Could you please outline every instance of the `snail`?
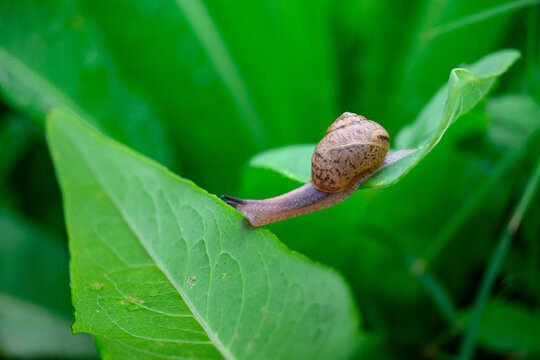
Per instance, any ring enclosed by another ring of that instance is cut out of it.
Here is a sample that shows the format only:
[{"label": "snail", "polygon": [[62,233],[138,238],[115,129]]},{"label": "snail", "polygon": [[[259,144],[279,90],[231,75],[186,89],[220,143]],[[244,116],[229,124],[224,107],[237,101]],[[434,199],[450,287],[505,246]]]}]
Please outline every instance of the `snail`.
[{"label": "snail", "polygon": [[311,172],[311,181],[300,187],[287,193],[273,198],[261,200],[247,200],[226,196],[220,196],[228,204],[232,206],[245,215],[253,226],[260,226],[309,213],[327,208],[345,200],[357,190],[359,186],[381,169],[391,164],[408,154],[412,150],[404,150],[388,153],[390,144],[388,133],[382,126],[359,115],[353,113],[345,112],[328,128],[325,135],[316,147],[312,157]]}]

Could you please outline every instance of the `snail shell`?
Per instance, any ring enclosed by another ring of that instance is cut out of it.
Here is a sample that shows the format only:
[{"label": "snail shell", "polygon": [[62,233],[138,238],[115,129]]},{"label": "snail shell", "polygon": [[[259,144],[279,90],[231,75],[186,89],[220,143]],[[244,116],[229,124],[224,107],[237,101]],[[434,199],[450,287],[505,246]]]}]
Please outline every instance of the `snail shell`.
[{"label": "snail shell", "polygon": [[364,172],[377,167],[382,163],[389,149],[389,135],[382,126],[359,115],[346,112],[341,115],[327,130],[324,137],[317,146],[312,157],[311,181],[316,189],[326,192],[337,192],[348,188]]}]

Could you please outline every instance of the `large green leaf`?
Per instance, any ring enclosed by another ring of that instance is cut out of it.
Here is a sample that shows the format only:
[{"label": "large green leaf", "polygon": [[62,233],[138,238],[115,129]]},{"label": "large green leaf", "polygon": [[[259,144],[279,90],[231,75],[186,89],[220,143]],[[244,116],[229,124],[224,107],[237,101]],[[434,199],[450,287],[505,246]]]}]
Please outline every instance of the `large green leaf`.
[{"label": "large green leaf", "polygon": [[75,330],[93,333],[104,358],[154,359],[161,358],[313,358],[327,359],[347,358],[356,345],[358,321],[348,288],[337,274],[287,250],[269,231],[248,227],[241,215],[214,196],[90,128],[71,113],[59,109],[50,114],[47,126],[47,135],[63,194],[72,259],[71,266],[72,295],[76,313]]},{"label": "large green leaf", "polygon": [[[417,150],[388,167],[383,169],[362,185],[362,188],[382,187],[392,185],[401,179],[427,155],[440,140],[450,125],[473,108],[488,92],[497,78],[505,72],[521,56],[517,50],[503,50],[487,56],[472,65],[462,68],[452,69],[448,84],[442,87],[421,112],[415,122],[401,130],[395,142],[396,149],[412,149]],[[294,145],[261,153],[250,160],[249,166],[263,168],[278,172],[291,179],[301,182],[308,182],[310,178],[311,158],[315,145]]]}]

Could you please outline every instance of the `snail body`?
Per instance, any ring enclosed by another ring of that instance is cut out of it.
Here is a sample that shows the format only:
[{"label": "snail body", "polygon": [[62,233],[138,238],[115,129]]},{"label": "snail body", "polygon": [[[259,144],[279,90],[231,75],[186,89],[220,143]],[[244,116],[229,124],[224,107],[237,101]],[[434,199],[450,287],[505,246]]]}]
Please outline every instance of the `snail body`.
[{"label": "snail body", "polygon": [[312,157],[311,176],[311,181],[296,189],[277,197],[261,200],[245,200],[227,196],[221,196],[228,204],[234,207],[245,215],[253,226],[260,226],[324,209],[334,205],[344,200],[354,193],[359,187],[379,170],[393,163],[410,152],[409,150],[396,151],[387,155],[389,148],[389,135],[382,126],[359,115],[346,112],[339,117],[327,130],[325,135],[316,148]]}]

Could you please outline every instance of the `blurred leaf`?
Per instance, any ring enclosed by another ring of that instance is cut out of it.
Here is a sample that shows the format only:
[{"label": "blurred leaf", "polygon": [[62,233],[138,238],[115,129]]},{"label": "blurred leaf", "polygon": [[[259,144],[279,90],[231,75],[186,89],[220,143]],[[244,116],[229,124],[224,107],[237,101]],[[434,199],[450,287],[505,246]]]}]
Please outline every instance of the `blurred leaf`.
[{"label": "blurred leaf", "polygon": [[84,1],[89,14],[94,17],[122,68],[130,79],[144,89],[164,119],[168,119],[170,135],[183,161],[185,175],[210,191],[224,193],[237,191],[239,171],[249,157],[271,146],[316,139],[320,126],[337,113],[336,76],[330,18],[332,3],[327,0],[314,0],[309,3],[283,2],[254,2],[250,1],[230,2],[191,0],[133,1]]},{"label": "blurred leaf", "polygon": [[535,197],[536,192],[540,183],[540,157],[536,156],[537,158],[531,173],[528,177],[527,182],[520,196],[517,204],[512,211],[511,215],[496,244],[485,270],[480,284],[476,294],[472,315],[461,342],[460,348],[459,359],[464,360],[471,359],[474,354],[474,348],[478,333],[478,329],[489,295],[505,261],[514,237],[530,205]]},{"label": "blurred leaf", "polygon": [[486,105],[486,111],[492,122],[489,128],[488,134],[491,141],[497,145],[506,148],[514,148],[522,143],[524,138],[530,137],[531,133],[540,129],[540,105],[530,96],[523,94],[507,94],[489,100]]},{"label": "blurred leaf", "polygon": [[77,2],[59,1],[38,2],[29,0],[16,1],[4,1],[0,3],[0,53],[0,91],[8,102],[43,125],[46,113],[55,105],[62,105],[76,111],[115,138],[164,163],[171,164],[172,155],[162,123],[148,103],[129,88],[120,76],[118,67],[108,52],[97,27],[84,13]]},{"label": "blurred leaf", "polygon": [[[429,265],[444,249],[451,240],[457,238],[457,234],[467,222],[471,222],[476,213],[481,212],[480,208],[486,204],[487,198],[496,190],[499,196],[503,193],[501,184],[504,180],[506,187],[512,177],[509,172],[515,171],[516,164],[526,155],[529,144],[536,141],[534,133],[540,129],[540,105],[527,95],[509,94],[489,99],[486,103],[486,111],[491,123],[486,132],[491,142],[503,149],[503,159],[498,163],[482,178],[482,182],[477,186],[473,187],[470,194],[457,211],[453,212],[440,231],[425,248],[421,257],[425,265]],[[485,211],[482,216],[485,220]],[[475,227],[479,227],[476,222]]]},{"label": "blurred leaf", "polygon": [[[465,61],[472,61],[503,46],[508,46],[501,40],[508,36],[513,22],[520,23],[524,21],[518,12],[498,12],[499,16],[484,18],[476,18],[475,21],[458,24],[452,31],[433,37],[436,32],[448,25],[478,14],[484,14],[517,1],[514,0],[481,0],[473,1],[463,0],[439,1],[421,0],[416,3],[415,14],[409,26],[400,37],[405,44],[401,53],[397,53],[390,47],[389,53],[393,58],[394,71],[392,85],[393,89],[383,97],[384,101],[381,105],[386,111],[384,118],[395,119],[408,119],[419,111],[444,79],[448,68]],[[522,45],[513,40],[512,46],[516,47]]]},{"label": "blurred leaf", "polygon": [[[503,74],[521,56],[517,50],[503,50],[485,57],[466,69],[460,68],[452,70],[448,84],[442,87],[419,115],[415,122],[403,129],[397,136],[396,149],[416,149],[416,151],[377,173],[361,187],[372,188],[388,186],[395,183],[405,176],[438,143],[449,126],[459,118],[468,112],[487,94],[497,77]],[[309,182],[311,174],[311,158],[315,145],[297,145],[268,151],[258,155],[249,162],[249,166],[264,168],[281,173],[288,178],[302,182]]]},{"label": "blurred leaf", "polygon": [[0,354],[25,358],[48,357],[54,358],[67,357],[92,357],[96,355],[94,345],[88,336],[73,336],[70,327],[72,321],[71,306],[69,299],[69,284],[67,251],[59,240],[55,239],[32,224],[5,210],[0,209],[0,275],[0,346]]},{"label": "blurred leaf", "polygon": [[481,22],[491,18],[499,16],[527,7],[531,7],[539,3],[540,1],[536,0],[515,0],[504,2],[500,5],[491,7],[479,12],[472,14],[466,16],[448,23],[436,26],[436,27],[426,30],[424,34],[425,37],[430,38],[436,37],[449,32]]},{"label": "blurred leaf", "polygon": [[98,356],[90,337],[85,334],[73,335],[70,328],[72,320],[69,315],[56,313],[50,309],[5,294],[0,292],[0,337],[0,354],[16,358],[94,358]]},{"label": "blurred leaf", "polygon": [[[20,153],[16,163],[13,163],[0,190],[6,195],[0,197],[2,203],[7,207],[18,213],[22,214],[29,219],[50,231],[56,233],[58,237],[64,237],[65,227],[63,217],[60,190],[55,176],[52,162],[45,141],[43,130],[34,125],[35,134],[24,150]],[[24,123],[29,119],[17,118],[17,123]]]},{"label": "blurred leaf", "polygon": [[[526,309],[522,304],[507,302],[500,300],[492,300],[486,304],[481,320],[478,331],[478,341],[480,345],[488,349],[500,352],[524,352],[527,354],[540,354],[540,344],[537,339],[540,339],[540,312]],[[470,313],[466,315],[468,321]]]},{"label": "blurred leaf", "polygon": [[404,359],[403,355],[397,354],[390,349],[385,341],[385,337],[380,334],[369,332],[368,335],[362,338],[361,345],[358,350],[356,354],[355,359],[366,359],[389,360],[395,360]]},{"label": "blurred leaf", "polygon": [[348,289],[337,274],[285,249],[270,232],[246,226],[243,217],[234,210],[188,181],[177,177],[162,167],[96,132],[71,113],[59,109],[52,112],[48,121],[47,136],[63,192],[72,259],[71,272],[73,299],[76,311],[74,330],[92,332],[104,358],[145,359],[176,355],[201,358],[274,358],[278,357],[305,358],[347,358],[356,345],[358,320]]},{"label": "blurred leaf", "polygon": [[[408,50],[409,44],[406,40],[406,36],[416,25],[418,21],[415,16],[417,9],[423,5],[422,1],[397,2],[344,0],[339,2],[342,6],[337,6],[332,20],[336,29],[335,42],[337,57],[337,66],[340,72],[338,77],[339,87],[338,109],[342,111],[348,111],[361,114],[372,120],[383,123],[392,138],[396,133],[398,129],[411,120],[413,116],[388,116],[389,106],[394,99],[390,93],[399,74],[395,74],[402,65],[401,61],[402,53]],[[447,70],[453,63],[442,69],[444,78],[447,76]],[[327,124],[329,116],[320,128]]]},{"label": "blurred leaf", "polygon": [[35,303],[41,303],[57,312],[71,314],[69,295],[68,255],[66,249],[62,247],[62,242],[45,231],[5,209],[0,209],[0,232],[2,236],[0,256],[2,260],[0,264],[2,268],[0,290]]},{"label": "blurred leaf", "polygon": [[42,129],[21,113],[15,112],[7,112],[0,119],[0,175],[0,204],[4,207],[24,215],[35,224],[39,224],[47,228],[49,232],[55,231],[59,234],[63,234],[65,230],[61,208],[60,193],[54,175],[54,170],[46,147],[44,134]]},{"label": "blurred leaf", "polygon": [[[368,118],[382,123],[392,137],[405,125],[411,121],[447,78],[448,69],[464,61],[473,61],[504,46],[509,46],[524,49],[525,34],[536,34],[533,27],[524,27],[523,12],[506,12],[482,21],[468,22],[466,27],[460,27],[440,36],[432,37],[432,31],[459,20],[513,3],[527,1],[503,0],[479,0],[475,1],[461,0],[441,1],[421,0],[406,2],[381,2],[346,0],[337,8],[334,22],[337,29],[336,40],[338,67],[340,71],[340,110],[360,113]],[[533,36],[532,43],[538,43]],[[531,61],[537,68],[537,62]]]},{"label": "blurred leaf", "polygon": [[7,174],[11,168],[17,161],[23,152],[28,146],[36,135],[38,133],[31,124],[19,114],[11,112],[8,112],[0,117],[0,153],[2,156],[0,163],[0,184],[3,183]]}]

